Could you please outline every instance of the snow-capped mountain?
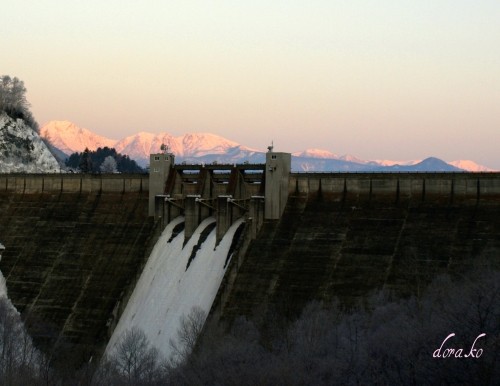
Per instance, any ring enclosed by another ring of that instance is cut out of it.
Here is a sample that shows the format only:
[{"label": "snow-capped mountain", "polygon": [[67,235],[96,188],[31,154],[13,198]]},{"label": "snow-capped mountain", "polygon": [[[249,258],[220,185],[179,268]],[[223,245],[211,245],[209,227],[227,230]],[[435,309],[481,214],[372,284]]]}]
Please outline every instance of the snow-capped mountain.
[{"label": "snow-capped mountain", "polygon": [[327,150],[317,149],[306,149],[306,150],[299,152],[292,153],[292,156],[297,157],[315,158],[332,159],[337,159],[341,158],[337,155]]},{"label": "snow-capped mountain", "polygon": [[395,164],[391,166],[382,167],[384,171],[412,171],[417,172],[434,171],[438,172],[440,171],[444,172],[455,171],[462,171],[463,169],[458,168],[443,161],[435,157],[429,157],[420,162],[414,164],[406,165]]},{"label": "snow-capped mountain", "polygon": [[171,152],[178,154],[182,149],[173,136],[167,133],[157,134],[142,132],[136,134],[125,138],[116,142],[115,148],[119,153],[128,155],[132,159],[139,163],[142,167],[149,162],[149,154],[159,152],[162,144],[166,144]]},{"label": "snow-capped mountain", "polygon": [[490,172],[495,171],[495,170],[482,165],[480,165],[470,160],[455,160],[457,161],[453,161],[449,162],[449,164],[461,169],[469,171],[478,172]]},{"label": "snow-capped mountain", "polygon": [[417,164],[423,161],[421,160],[409,160],[403,161],[385,160],[375,160],[373,161],[382,166],[386,166],[401,165],[409,166]]},{"label": "snow-capped mountain", "polygon": [[69,155],[77,151],[80,152],[87,148],[93,151],[100,147],[113,147],[117,141],[98,135],[87,129],[78,127],[74,123],[67,121],[51,121],[40,129],[41,136],[49,140],[51,144],[67,155]]},{"label": "snow-capped mountain", "polygon": [[247,154],[257,151],[241,146],[235,142],[210,133],[196,133],[175,137],[168,133],[160,133],[156,134],[145,132],[140,132],[117,141],[96,134],[87,129],[83,129],[68,121],[51,121],[42,127],[41,132],[43,137],[48,139],[55,146],[68,155],[77,152],[81,152],[86,148],[93,151],[99,147],[114,147],[117,152],[127,155],[143,167],[149,163],[149,154],[159,152],[162,144],[166,145],[169,151],[175,154],[179,160],[183,160],[216,155],[221,156],[231,153],[230,158],[235,158],[238,151],[243,159]]},{"label": "snow-capped mountain", "polygon": [[430,157],[420,162],[413,164],[399,164],[395,163],[390,166],[381,165],[373,161],[364,161],[363,163],[347,161],[340,159],[326,159],[310,158],[292,157],[292,170],[311,171],[328,171],[351,172],[388,172],[392,171],[396,172],[441,171],[461,171],[463,170],[434,157]]},{"label": "snow-capped mountain", "polygon": [[178,159],[197,158],[209,155],[226,155],[231,149],[238,148],[245,150],[251,150],[241,147],[235,142],[213,134],[205,133],[186,134],[178,137],[174,137],[167,133],[154,134],[141,132],[132,136],[127,137],[119,141],[115,144],[115,148],[119,153],[126,154],[144,167],[149,163],[149,154],[159,152],[162,144],[166,145],[169,151],[175,154]]},{"label": "snow-capped mountain", "polygon": [[60,168],[56,159],[39,135],[21,119],[13,119],[4,113],[0,113],[0,173],[18,172],[35,173],[60,172]]},{"label": "snow-capped mountain", "polygon": [[[42,127],[41,132],[52,144],[68,155],[75,152],[82,152],[86,147],[92,150],[106,146],[115,148],[117,152],[127,155],[143,167],[149,163],[149,154],[159,152],[162,144],[168,146],[168,151],[175,154],[177,162],[208,163],[216,162],[221,163],[240,163],[245,162],[260,163],[265,161],[265,152],[249,148],[227,139],[210,133],[194,133],[175,137],[168,133],[155,134],[146,132],[141,132],[119,140],[115,140],[100,136],[87,129],[82,129],[69,121],[51,121]],[[387,160],[364,160],[349,154],[343,155],[338,155],[327,150],[315,149],[309,149],[292,154],[292,170],[303,171],[452,171],[460,170],[477,171],[492,171],[488,168],[471,161],[455,161],[448,163],[432,157],[424,160],[395,161]]]},{"label": "snow-capped mountain", "polygon": [[352,162],[360,164],[367,164],[373,161],[363,160],[349,154],[342,155],[340,156],[327,150],[317,149],[306,149],[306,150],[299,152],[292,153],[292,156],[302,158],[327,159],[333,159],[343,161]]}]

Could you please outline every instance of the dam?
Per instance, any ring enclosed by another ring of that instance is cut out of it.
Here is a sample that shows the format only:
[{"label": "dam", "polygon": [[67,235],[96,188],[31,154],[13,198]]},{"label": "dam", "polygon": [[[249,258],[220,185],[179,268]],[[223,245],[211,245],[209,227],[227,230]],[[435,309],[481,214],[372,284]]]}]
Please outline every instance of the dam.
[{"label": "dam", "polygon": [[478,264],[499,269],[500,263],[500,173],[295,173],[290,170],[290,154],[270,151],[263,165],[177,165],[172,154],[152,154],[150,175],[84,175],[80,174],[34,175],[0,175],[0,241],[5,247],[0,264],[13,303],[24,317],[27,327],[37,344],[63,357],[71,356],[76,365],[102,352],[130,299],[157,241],[170,224],[182,217],[183,228],[174,239],[179,248],[194,244],[201,224],[212,223],[215,227],[208,236],[212,250],[222,243],[226,233],[243,222],[245,228],[234,245],[234,252],[222,275],[210,309],[210,318],[228,320],[244,315],[258,320],[278,306],[296,314],[311,299],[330,301],[337,297],[348,304],[376,289],[387,288],[403,295],[420,291],[439,273],[465,271]]}]

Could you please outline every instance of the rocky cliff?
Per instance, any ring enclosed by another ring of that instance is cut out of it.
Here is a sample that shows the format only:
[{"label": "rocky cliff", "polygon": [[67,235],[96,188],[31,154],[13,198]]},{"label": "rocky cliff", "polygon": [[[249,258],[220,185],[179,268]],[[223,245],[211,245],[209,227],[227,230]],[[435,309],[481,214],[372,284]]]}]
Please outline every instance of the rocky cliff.
[{"label": "rocky cliff", "polygon": [[0,173],[11,172],[47,173],[60,172],[59,164],[47,146],[36,132],[22,119],[13,119],[5,113],[0,113]]}]

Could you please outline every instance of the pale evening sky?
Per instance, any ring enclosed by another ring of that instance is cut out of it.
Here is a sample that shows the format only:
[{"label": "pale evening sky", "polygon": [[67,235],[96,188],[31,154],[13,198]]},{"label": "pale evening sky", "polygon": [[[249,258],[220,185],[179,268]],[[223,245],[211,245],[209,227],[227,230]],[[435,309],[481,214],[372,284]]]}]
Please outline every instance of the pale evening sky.
[{"label": "pale evening sky", "polygon": [[365,159],[420,159],[432,155],[446,160],[469,159],[500,170],[500,0],[355,0],[263,1],[71,0],[3,1],[0,26],[0,73],[18,77],[25,82],[34,115],[41,125],[50,120],[69,120],[110,138],[121,138],[139,131],[166,132],[179,135],[189,132],[211,132],[263,151],[273,139],[278,151],[295,151],[317,147],[341,154],[349,153]]}]

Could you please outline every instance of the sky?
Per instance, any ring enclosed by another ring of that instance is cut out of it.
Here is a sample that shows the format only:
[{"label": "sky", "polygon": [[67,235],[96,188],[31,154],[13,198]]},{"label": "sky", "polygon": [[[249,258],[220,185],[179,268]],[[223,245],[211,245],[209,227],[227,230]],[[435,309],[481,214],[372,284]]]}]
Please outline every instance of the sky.
[{"label": "sky", "polygon": [[210,132],[263,151],[273,140],[277,151],[293,152],[311,148],[325,149],[338,154],[351,154],[364,159],[411,160],[434,156],[447,160],[470,159],[492,168],[500,169],[500,0],[255,0],[251,1],[167,0],[17,0],[3,3],[0,27],[0,74],[15,76],[24,81],[34,116],[41,125],[51,120],[67,120],[105,136],[117,139],[142,131],[180,135],[191,132]]}]

